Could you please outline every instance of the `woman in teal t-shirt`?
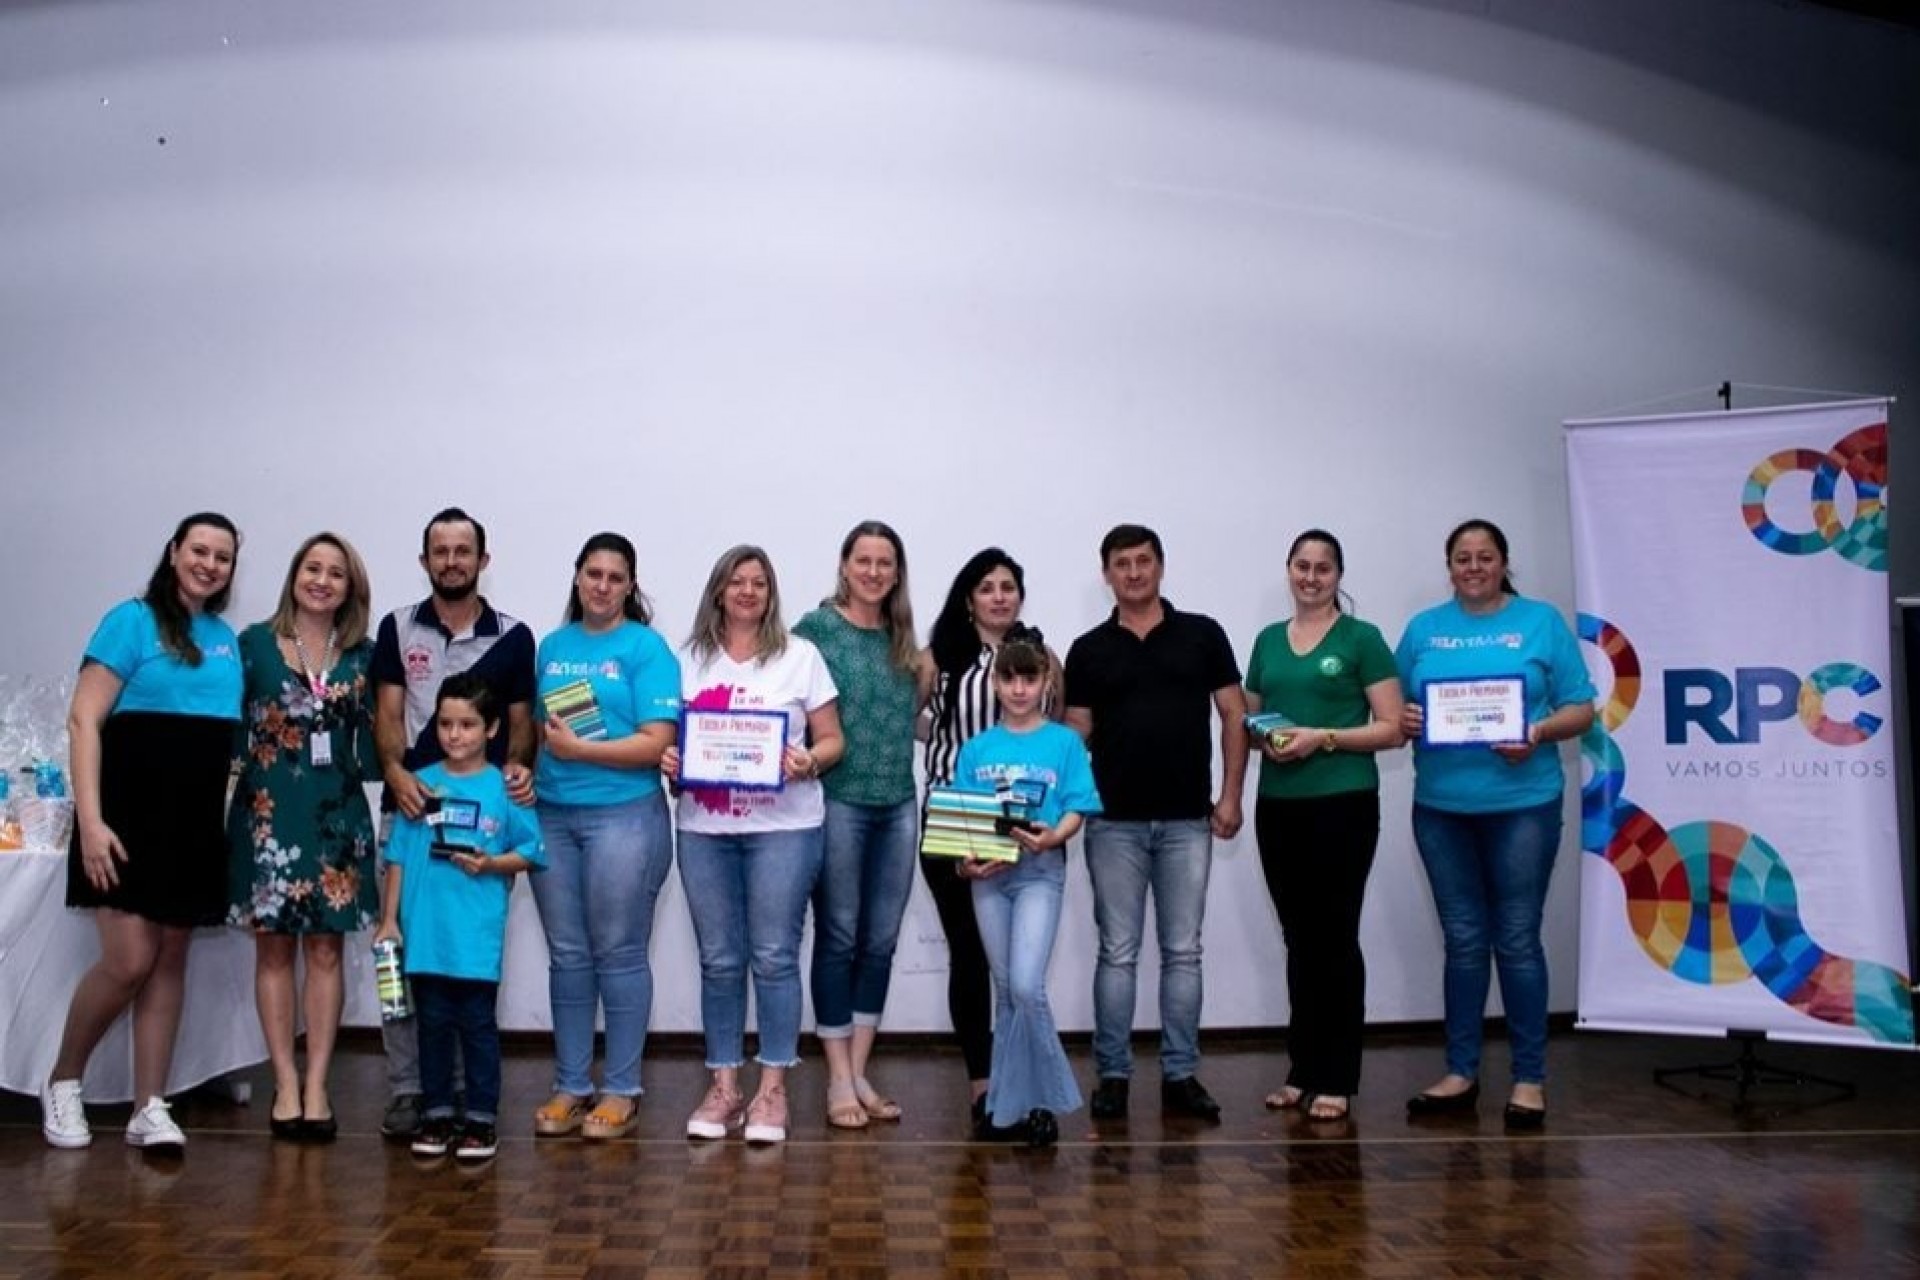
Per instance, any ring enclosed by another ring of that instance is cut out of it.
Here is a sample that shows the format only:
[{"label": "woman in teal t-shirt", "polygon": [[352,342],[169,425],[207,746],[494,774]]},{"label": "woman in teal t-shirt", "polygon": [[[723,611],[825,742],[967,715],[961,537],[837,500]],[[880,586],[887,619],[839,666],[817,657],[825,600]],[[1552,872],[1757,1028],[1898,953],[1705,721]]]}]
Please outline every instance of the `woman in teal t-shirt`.
[{"label": "woman in teal t-shirt", "polygon": [[837,689],[846,755],[825,777],[824,861],[813,897],[815,932],[811,979],[816,1030],[828,1067],[827,1121],[836,1128],[861,1129],[872,1119],[899,1120],[902,1108],[868,1082],[866,1070],[888,994],[894,953],[917,862],[917,796],[913,773],[915,722],[930,685],[930,665],[923,662],[915,640],[904,546],[894,529],[877,520],[857,524],[842,541],[836,593],[794,625],[793,632],[817,646]]},{"label": "woman in teal t-shirt", "polygon": [[[542,744],[537,766],[538,817],[550,868],[531,882],[548,945],[550,998],[555,1044],[554,1094],[535,1114],[535,1133],[553,1137],[579,1131],[588,1139],[621,1138],[637,1126],[644,1043],[655,991],[649,956],[655,907],[673,859],[671,825],[659,767],[662,754],[677,741],[681,689],[679,664],[669,645],[649,626],[650,612],[637,584],[635,548],[622,534],[600,532],[587,540],[576,560],[565,625],[542,640],[536,661]],[[591,1075],[596,1014],[605,1013],[606,1067],[596,1103]]]},{"label": "woman in teal t-shirt", "polygon": [[[1541,928],[1546,894],[1561,834],[1564,779],[1557,750],[1539,748],[1580,736],[1593,721],[1595,692],[1576,638],[1553,606],[1517,595],[1508,573],[1508,542],[1497,526],[1476,518],[1454,528],[1445,545],[1454,598],[1412,618],[1395,653],[1408,700],[1402,726],[1415,745],[1414,836],[1432,889],[1445,943],[1444,998],[1447,1074],[1407,1104],[1413,1116],[1471,1110],[1478,1099],[1482,1027],[1490,979],[1489,955],[1497,965],[1512,1057],[1512,1087],[1504,1118],[1509,1129],[1532,1130],[1543,1125],[1548,982]],[[1422,741],[1424,690],[1433,681],[1495,677],[1523,678],[1527,726],[1524,741],[1498,746],[1432,746]]]},{"label": "woman in teal t-shirt", "polygon": [[1391,654],[1377,628],[1342,611],[1339,600],[1345,557],[1336,537],[1313,528],[1295,538],[1286,561],[1294,616],[1263,629],[1254,646],[1244,682],[1250,716],[1276,713],[1287,721],[1249,734],[1250,746],[1262,755],[1254,827],[1263,869],[1286,942],[1291,1067],[1285,1084],[1265,1100],[1274,1109],[1301,1108],[1311,1120],[1345,1118],[1360,1078],[1365,972],[1359,937],[1361,909],[1379,832],[1378,773],[1373,753],[1401,745],[1402,697]]}]

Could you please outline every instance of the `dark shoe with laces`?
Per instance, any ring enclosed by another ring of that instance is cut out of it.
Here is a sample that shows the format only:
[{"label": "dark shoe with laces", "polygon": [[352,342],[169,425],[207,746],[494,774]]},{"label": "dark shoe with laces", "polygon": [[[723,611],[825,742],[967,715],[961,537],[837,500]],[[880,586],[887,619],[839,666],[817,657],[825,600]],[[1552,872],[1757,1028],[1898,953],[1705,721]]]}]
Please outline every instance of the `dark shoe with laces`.
[{"label": "dark shoe with laces", "polygon": [[1027,1135],[1026,1139],[1029,1146],[1037,1148],[1054,1146],[1057,1142],[1059,1135],[1058,1125],[1054,1113],[1045,1109],[1035,1109],[1029,1112],[1026,1122]]},{"label": "dark shoe with laces", "polygon": [[452,1117],[434,1117],[422,1120],[413,1136],[410,1146],[412,1154],[425,1157],[444,1157],[460,1135],[459,1126]]},{"label": "dark shoe with laces", "polygon": [[497,1138],[495,1125],[491,1123],[470,1121],[464,1125],[457,1139],[452,1146],[452,1152],[456,1159],[462,1161],[476,1161],[493,1158],[497,1152]]},{"label": "dark shoe with laces", "polygon": [[381,1132],[386,1139],[398,1142],[410,1140],[421,1126],[421,1096],[417,1094],[401,1094],[394,1097],[387,1108],[382,1121]]},{"label": "dark shoe with laces", "polygon": [[1130,1083],[1126,1077],[1107,1077],[1099,1080],[1090,1104],[1091,1115],[1097,1119],[1110,1119],[1125,1118],[1129,1107]]},{"label": "dark shoe with laces", "polygon": [[1221,1110],[1219,1105],[1194,1075],[1174,1080],[1162,1081],[1162,1100],[1163,1110],[1207,1120],[1218,1120]]}]

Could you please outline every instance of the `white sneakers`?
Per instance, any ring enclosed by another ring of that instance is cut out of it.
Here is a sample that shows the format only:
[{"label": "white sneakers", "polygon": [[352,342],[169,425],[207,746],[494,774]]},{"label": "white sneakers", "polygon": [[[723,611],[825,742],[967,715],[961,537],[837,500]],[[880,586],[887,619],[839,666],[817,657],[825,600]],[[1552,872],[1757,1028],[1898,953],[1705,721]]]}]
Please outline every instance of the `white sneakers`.
[{"label": "white sneakers", "polygon": [[[153,1096],[133,1114],[124,1137],[128,1145],[143,1148],[183,1148],[186,1142],[185,1135],[171,1118],[169,1105],[160,1097]],[[75,1088],[77,1102],[77,1084]]]},{"label": "white sneakers", "polygon": [[43,1133],[49,1145],[64,1149],[79,1149],[90,1145],[92,1137],[84,1112],[81,1081],[77,1080],[47,1081],[42,1089],[40,1098],[43,1112]]}]

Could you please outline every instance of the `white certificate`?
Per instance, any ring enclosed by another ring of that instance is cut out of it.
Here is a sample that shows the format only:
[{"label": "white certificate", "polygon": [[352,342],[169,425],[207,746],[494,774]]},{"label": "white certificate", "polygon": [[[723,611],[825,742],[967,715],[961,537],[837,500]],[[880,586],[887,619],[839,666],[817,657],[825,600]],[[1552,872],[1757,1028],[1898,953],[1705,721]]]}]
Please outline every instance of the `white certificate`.
[{"label": "white certificate", "polygon": [[1481,745],[1525,744],[1528,734],[1524,679],[1519,676],[1494,676],[1469,679],[1430,680],[1422,689],[1423,730],[1422,744],[1437,747]]},{"label": "white certificate", "polygon": [[781,790],[785,784],[783,760],[787,734],[787,718],[784,712],[757,710],[688,710],[683,713],[680,731],[680,785],[685,788],[721,788],[747,790]]}]

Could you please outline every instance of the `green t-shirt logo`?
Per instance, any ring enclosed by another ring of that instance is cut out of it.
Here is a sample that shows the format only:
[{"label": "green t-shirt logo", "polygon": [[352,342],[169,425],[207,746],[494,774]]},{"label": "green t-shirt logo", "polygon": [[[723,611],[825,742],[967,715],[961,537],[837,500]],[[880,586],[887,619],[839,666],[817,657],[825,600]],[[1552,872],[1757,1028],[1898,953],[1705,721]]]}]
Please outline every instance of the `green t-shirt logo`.
[{"label": "green t-shirt logo", "polygon": [[1318,666],[1320,674],[1324,677],[1333,678],[1339,677],[1346,669],[1343,659],[1336,655],[1325,655],[1319,661]]}]

